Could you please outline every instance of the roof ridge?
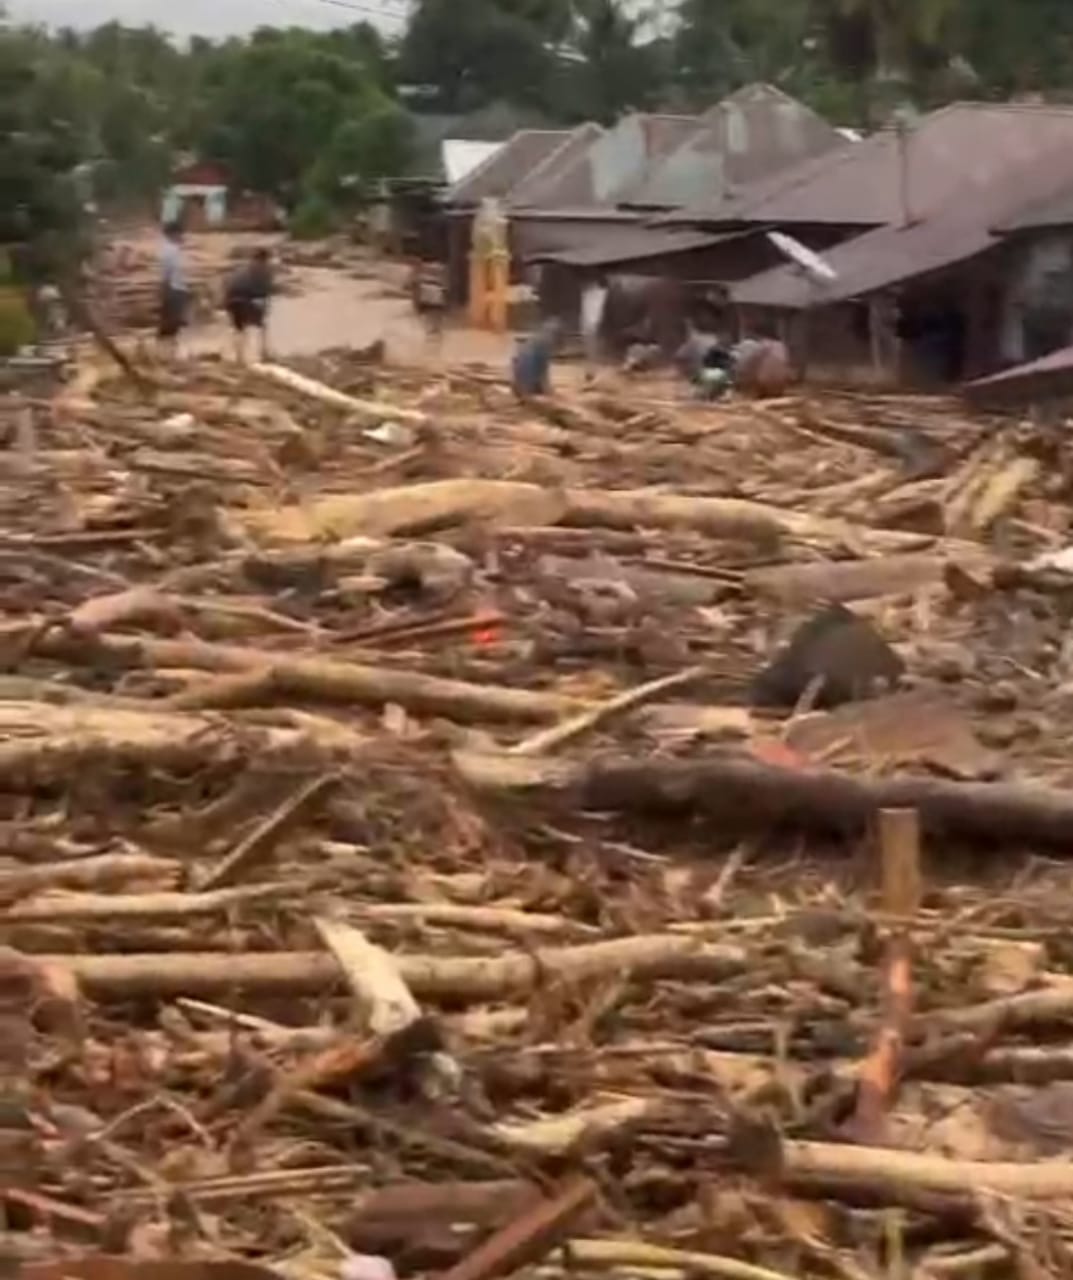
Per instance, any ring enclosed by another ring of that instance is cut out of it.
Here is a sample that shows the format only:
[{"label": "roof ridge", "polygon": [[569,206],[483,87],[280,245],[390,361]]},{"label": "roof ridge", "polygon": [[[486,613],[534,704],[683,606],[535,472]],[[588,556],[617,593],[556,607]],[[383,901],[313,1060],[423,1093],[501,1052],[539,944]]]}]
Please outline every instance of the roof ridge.
[{"label": "roof ridge", "polygon": [[516,198],[516,193],[521,194],[528,188],[536,185],[538,196],[541,180],[547,178],[547,172],[569,147],[587,131],[595,131],[592,140],[593,144],[605,135],[606,131],[594,121],[584,121],[567,132],[561,143],[535,165],[532,170],[516,183],[513,190],[507,193],[507,199],[513,202]]}]

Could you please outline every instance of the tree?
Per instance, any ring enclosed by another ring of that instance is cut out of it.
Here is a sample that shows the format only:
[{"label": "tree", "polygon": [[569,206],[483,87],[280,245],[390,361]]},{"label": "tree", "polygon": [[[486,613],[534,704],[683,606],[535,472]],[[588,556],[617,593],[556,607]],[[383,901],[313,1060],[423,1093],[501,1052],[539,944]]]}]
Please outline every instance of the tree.
[{"label": "tree", "polygon": [[294,202],[325,146],[330,146],[342,124],[382,110],[387,99],[362,60],[336,52],[319,38],[297,29],[283,32],[265,30],[209,60],[202,85],[203,103],[199,151],[228,165],[240,185]]},{"label": "tree", "polygon": [[973,0],[816,0],[816,13],[824,35],[831,64],[836,71],[859,87],[863,114],[877,124],[897,103],[919,91],[927,97],[927,79],[947,66],[951,58],[950,38],[961,10]]},{"label": "tree", "polygon": [[0,205],[0,244],[17,247],[16,264],[24,274],[33,275],[45,269],[48,260],[65,241],[73,250],[85,223],[78,169],[90,153],[90,133],[76,111],[73,95],[59,91],[64,87],[54,73],[49,42],[36,33],[0,28],[0,171],[3,175],[4,192]]},{"label": "tree", "polygon": [[683,0],[680,12],[681,21],[674,42],[675,86],[682,104],[702,108],[744,84],[755,81],[767,81],[800,89],[802,78],[814,67],[809,38],[812,14],[807,0]]},{"label": "tree", "polygon": [[420,0],[400,48],[399,78],[432,90],[435,109],[448,112],[467,112],[496,100],[543,108],[549,104],[556,63],[554,44],[563,35],[557,10],[539,6],[537,0],[514,0],[513,4],[487,0]]},{"label": "tree", "polygon": [[626,111],[649,108],[655,104],[663,89],[668,69],[662,42],[642,40],[644,15],[631,16],[617,0],[576,0],[571,44],[575,55],[567,65],[568,92],[572,115],[609,124]]}]

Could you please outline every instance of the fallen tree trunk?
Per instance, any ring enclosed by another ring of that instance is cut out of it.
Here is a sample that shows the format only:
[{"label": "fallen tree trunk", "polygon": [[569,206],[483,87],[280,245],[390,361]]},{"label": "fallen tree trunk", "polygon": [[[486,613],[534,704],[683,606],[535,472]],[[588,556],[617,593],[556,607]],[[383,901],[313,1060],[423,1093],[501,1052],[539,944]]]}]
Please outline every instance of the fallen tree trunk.
[{"label": "fallen tree trunk", "polygon": [[828,834],[858,835],[869,828],[881,809],[918,809],[923,832],[985,842],[1034,842],[1066,850],[1073,841],[1073,792],[1031,784],[957,782],[925,777],[863,777],[821,769],[783,768],[735,755],[716,755],[698,762],[659,759],[598,762],[577,766],[525,757],[461,751],[453,759],[463,778],[483,791],[558,790],[570,804],[589,810],[639,812],[672,816],[701,814],[724,826],[759,829],[783,826]]},{"label": "fallen tree trunk", "polygon": [[372,419],[378,424],[388,420],[422,426],[428,421],[427,415],[421,412],[384,402],[357,398],[285,367],[269,363],[259,363],[251,366],[251,371],[281,386],[327,406]]},{"label": "fallen tree trunk", "polygon": [[[692,938],[672,935],[651,935],[544,951],[516,952],[492,958],[398,957],[398,973],[416,997],[479,1001],[523,997],[546,982],[565,981],[576,982],[611,976],[636,979],[690,975],[722,978],[743,971],[747,954],[736,947],[705,945]],[[344,977],[335,956],[321,952],[263,953],[207,953],[35,957],[35,962],[57,965],[69,971],[90,995],[113,1000],[141,996],[208,995],[243,989],[282,994],[318,994],[341,985]]]},{"label": "fallen tree trunk", "polygon": [[78,923],[98,921],[166,918],[179,919],[227,911],[245,903],[278,900],[287,896],[292,890],[285,884],[269,883],[197,893],[167,892],[136,894],[84,894],[72,893],[41,896],[11,908],[4,915],[4,925]]},{"label": "fallen tree trunk", "polygon": [[605,491],[595,490],[566,490],[565,524],[604,526],[614,528],[652,527],[689,529],[716,537],[769,541],[791,536],[848,545],[869,545],[878,550],[902,550],[919,548],[925,540],[916,534],[872,529],[838,520],[826,519],[742,499],[699,497],[642,490]]},{"label": "fallen tree trunk", "polygon": [[652,490],[554,490],[528,483],[477,478],[443,480],[361,494],[333,495],[315,503],[272,511],[234,513],[233,520],[248,533],[267,542],[302,542],[362,535],[374,537],[421,533],[473,521],[520,525],[569,525],[632,530],[636,528],[682,528],[724,538],[766,542],[795,537],[883,551],[915,550],[931,540],[917,534],[874,529],[745,500],[664,493]]},{"label": "fallen tree trunk", "polygon": [[891,1149],[804,1141],[782,1141],[779,1156],[780,1172],[786,1181],[845,1189],[856,1188],[887,1199],[915,1202],[930,1194],[965,1199],[988,1192],[1020,1199],[1066,1198],[1073,1195],[1073,1165],[1072,1161],[1027,1163],[973,1161]]},{"label": "fallen tree trunk", "polygon": [[183,771],[208,764],[301,753],[323,754],[312,734],[297,730],[242,726],[225,726],[203,716],[91,705],[59,706],[41,703],[0,702],[0,786],[19,789],[55,783],[67,784],[87,767],[100,768]]},{"label": "fallen tree trunk", "polygon": [[934,554],[918,554],[874,558],[870,560],[796,564],[747,571],[744,576],[744,589],[789,605],[806,605],[820,600],[843,603],[888,595],[906,594],[943,583],[946,557]]},{"label": "fallen tree trunk", "polygon": [[103,658],[128,667],[194,669],[218,673],[269,672],[272,692],[280,699],[301,698],[378,706],[393,702],[412,712],[466,720],[496,720],[530,722],[553,721],[585,709],[581,702],[550,693],[475,684],[405,671],[316,658],[296,658],[272,651],[198,641],[148,639],[118,635],[102,635],[89,642],[54,631],[37,641],[36,652],[70,662],[95,662]]}]

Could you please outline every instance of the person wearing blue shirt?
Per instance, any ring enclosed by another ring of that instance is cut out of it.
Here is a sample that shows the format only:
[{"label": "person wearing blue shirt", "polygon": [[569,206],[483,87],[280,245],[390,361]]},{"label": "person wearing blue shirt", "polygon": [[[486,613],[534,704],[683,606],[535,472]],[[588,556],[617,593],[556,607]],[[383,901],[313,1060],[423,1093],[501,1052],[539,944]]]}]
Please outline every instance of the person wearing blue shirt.
[{"label": "person wearing blue shirt", "polygon": [[551,363],[558,346],[560,335],[560,326],[558,320],[550,319],[542,324],[540,329],[517,346],[512,363],[512,385],[516,396],[521,399],[548,394]]}]

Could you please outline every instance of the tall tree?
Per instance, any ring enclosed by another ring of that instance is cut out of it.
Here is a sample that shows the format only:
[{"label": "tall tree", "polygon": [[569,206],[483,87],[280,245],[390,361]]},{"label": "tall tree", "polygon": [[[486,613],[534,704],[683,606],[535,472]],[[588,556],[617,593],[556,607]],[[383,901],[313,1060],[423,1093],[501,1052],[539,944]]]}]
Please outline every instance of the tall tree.
[{"label": "tall tree", "polygon": [[541,0],[511,0],[510,4],[495,0],[420,0],[402,43],[399,64],[400,78],[431,90],[436,108],[450,112],[467,112],[498,99],[542,108],[549,102],[556,63],[554,48],[570,28],[562,22],[559,9]]},{"label": "tall tree", "polygon": [[859,87],[865,114],[876,124],[899,102],[919,90],[927,97],[927,79],[946,66],[954,52],[950,42],[961,10],[973,0],[816,0],[816,15],[823,32],[832,68]]},{"label": "tall tree", "polygon": [[797,83],[811,62],[809,37],[813,15],[808,0],[683,0],[680,10],[680,24],[674,40],[674,63],[676,70],[676,88],[685,104],[704,107],[738,87],[749,82]]},{"label": "tall tree", "polygon": [[644,109],[655,105],[664,88],[668,71],[666,49],[662,42],[645,38],[646,14],[627,12],[620,0],[575,0],[574,21],[571,43],[573,55],[566,64],[564,79],[572,114],[608,124],[628,110]]}]

